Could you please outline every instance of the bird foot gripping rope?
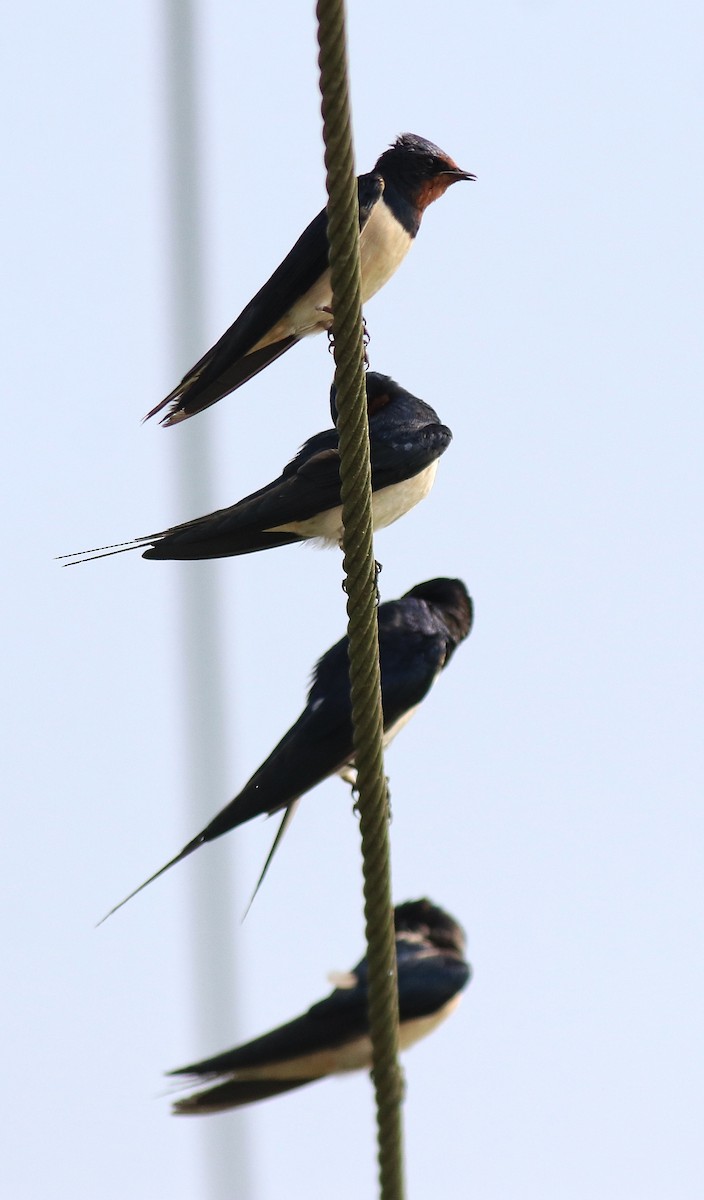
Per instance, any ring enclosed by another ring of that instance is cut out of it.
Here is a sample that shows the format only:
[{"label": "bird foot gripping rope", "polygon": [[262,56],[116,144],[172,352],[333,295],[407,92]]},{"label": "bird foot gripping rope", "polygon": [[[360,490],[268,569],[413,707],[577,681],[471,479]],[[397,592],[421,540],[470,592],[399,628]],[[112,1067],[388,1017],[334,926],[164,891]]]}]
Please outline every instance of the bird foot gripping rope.
[{"label": "bird foot gripping rope", "polygon": [[[362,333],[363,357],[363,364],[365,372],[369,370],[370,366],[370,361],[368,353],[368,348],[371,340],[371,336],[368,329],[366,318],[362,315]],[[335,347],[335,339],[333,327],[332,326],[327,330],[328,348],[329,353],[334,355]],[[332,311],[329,306],[325,306],[323,311],[330,312]]]}]

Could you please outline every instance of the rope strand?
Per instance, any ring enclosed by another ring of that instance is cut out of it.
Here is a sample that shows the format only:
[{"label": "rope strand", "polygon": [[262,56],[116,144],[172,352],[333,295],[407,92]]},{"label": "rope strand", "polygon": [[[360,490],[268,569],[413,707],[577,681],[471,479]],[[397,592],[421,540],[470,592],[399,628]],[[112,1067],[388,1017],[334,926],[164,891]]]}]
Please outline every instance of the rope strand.
[{"label": "rope strand", "polygon": [[369,1021],[373,1055],[373,1078],[377,1108],[378,1156],[381,1200],[404,1200],[401,1106],[403,1086],[398,1059],[398,1002],[388,826],[388,792],[383,761],[383,730],[378,643],[376,572],[372,538],[371,475],[364,367],[365,352],[362,321],[358,199],[353,156],[348,89],[344,0],[317,0],[320,80],[328,195],[328,236],[333,305],[333,326],[338,415],[345,583],[347,600],[351,695],[363,864],[369,998]]}]

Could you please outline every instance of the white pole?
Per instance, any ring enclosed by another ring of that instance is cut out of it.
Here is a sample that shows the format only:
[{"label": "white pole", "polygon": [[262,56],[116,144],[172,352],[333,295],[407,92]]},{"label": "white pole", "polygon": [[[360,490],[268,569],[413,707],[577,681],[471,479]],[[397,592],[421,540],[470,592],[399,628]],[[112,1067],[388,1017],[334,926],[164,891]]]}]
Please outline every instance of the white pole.
[{"label": "white pole", "polygon": [[[177,378],[205,351],[204,324],[203,222],[194,8],[193,0],[167,0],[165,7],[165,74],[170,245],[172,357]],[[213,563],[183,564],[179,589],[184,707],[184,772],[189,803],[189,829],[201,829],[224,803],[233,787],[227,771],[228,723],[226,717],[226,694],[232,693],[232,681],[223,681],[221,644],[222,610]],[[225,867],[210,857],[207,865],[194,854],[187,869],[191,884],[193,991],[199,1053],[215,1052],[235,1043],[238,1023],[234,981],[236,922],[233,917],[233,899]],[[202,1120],[204,1170],[207,1200],[246,1200],[251,1194],[243,1116],[233,1121]],[[175,436],[177,485],[185,513],[196,516],[213,508],[210,482],[212,451],[205,424],[197,417],[178,430],[164,430],[164,438]]]}]

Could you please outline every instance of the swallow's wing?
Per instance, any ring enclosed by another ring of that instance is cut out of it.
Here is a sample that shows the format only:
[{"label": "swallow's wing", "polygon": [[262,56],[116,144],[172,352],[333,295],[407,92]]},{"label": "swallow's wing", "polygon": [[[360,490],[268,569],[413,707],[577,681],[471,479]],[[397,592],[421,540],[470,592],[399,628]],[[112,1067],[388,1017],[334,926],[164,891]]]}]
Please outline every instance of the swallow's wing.
[{"label": "swallow's wing", "polygon": [[[324,208],[308,226],[286,257],[232,325],[219,340],[194,366],[171,393],[147,414],[146,420],[170,404],[172,409],[161,422],[166,425],[173,424],[210,406],[257,374],[300,339],[292,334],[268,341],[268,337],[297,301],[303,297],[326,271],[328,264],[327,215]],[[383,191],[383,179],[372,173],[358,178],[360,230]]]},{"label": "swallow's wing", "polygon": [[299,1060],[340,1046],[367,1032],[366,987],[356,983],[352,988],[337,988],[328,996],[315,1004],[304,1014],[239,1047],[208,1059],[171,1071],[173,1075],[194,1075],[209,1077],[231,1071],[254,1068],[274,1069],[283,1062]]},{"label": "swallow's wing", "polygon": [[446,655],[446,631],[439,629],[427,611],[427,607],[408,598],[383,604],[379,610],[379,638],[384,727],[387,732],[422,701],[445,663]]},{"label": "swallow's wing", "polygon": [[201,841],[209,841],[256,816],[273,813],[287,807],[305,793],[349,763],[353,756],[353,738],[350,707],[346,642],[343,650],[339,643],[323,657],[330,669],[326,674],[326,688],[313,687],[306,707],[298,720],[285,735],[235,799],[218,814],[202,833]]},{"label": "swallow's wing", "polygon": [[309,520],[340,504],[339,454],[336,430],[329,430],[310,439],[278,479],[232,506],[178,526],[157,536],[152,547],[145,551],[144,558],[164,560],[207,559],[245,554],[305,540],[305,536],[279,527]]},{"label": "swallow's wing", "polygon": [[340,504],[338,436],[335,429],[329,429],[310,438],[277,479],[233,505],[162,531],[125,542],[60,556],[65,559],[73,559],[69,566],[139,548],[146,559],[167,561],[201,560],[246,554],[307,540],[296,532],[276,529],[280,526],[308,520]]},{"label": "swallow's wing", "polygon": [[145,419],[149,419],[170,404],[172,410],[161,420],[164,425],[173,424],[210,406],[254,376],[296,343],[297,336],[288,335],[253,350],[278,323],[297,300],[309,290],[327,268],[326,212],[322,210],[309,225],[280,265],[247,305],[235,321],[215,344],[185,375],[176,388],[148,413]]},{"label": "swallow's wing", "polygon": [[368,1065],[369,1053],[366,1037],[368,1026],[366,988],[358,983],[355,987],[337,989],[301,1016],[251,1042],[220,1055],[173,1071],[171,1075],[190,1076],[191,1080],[214,1085],[176,1102],[173,1109],[177,1113],[203,1113],[233,1108],[289,1090],[342,1070]]}]

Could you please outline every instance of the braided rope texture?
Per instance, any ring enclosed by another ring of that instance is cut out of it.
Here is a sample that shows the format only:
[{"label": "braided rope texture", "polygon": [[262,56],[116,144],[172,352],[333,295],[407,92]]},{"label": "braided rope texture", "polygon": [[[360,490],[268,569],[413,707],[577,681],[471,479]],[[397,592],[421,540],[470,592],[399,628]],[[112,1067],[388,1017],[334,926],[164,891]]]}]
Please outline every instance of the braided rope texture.
[{"label": "braided rope texture", "polygon": [[351,695],[363,864],[369,991],[369,1018],[377,1112],[380,1200],[403,1200],[402,1078],[398,1060],[398,1002],[388,826],[389,813],[388,792],[383,761],[383,733],[378,642],[376,571],[372,535],[371,476],[362,329],[358,199],[353,157],[348,82],[344,0],[317,0],[320,82],[328,195],[328,235],[333,307],[333,330],[338,413],[344,561],[346,579]]}]

